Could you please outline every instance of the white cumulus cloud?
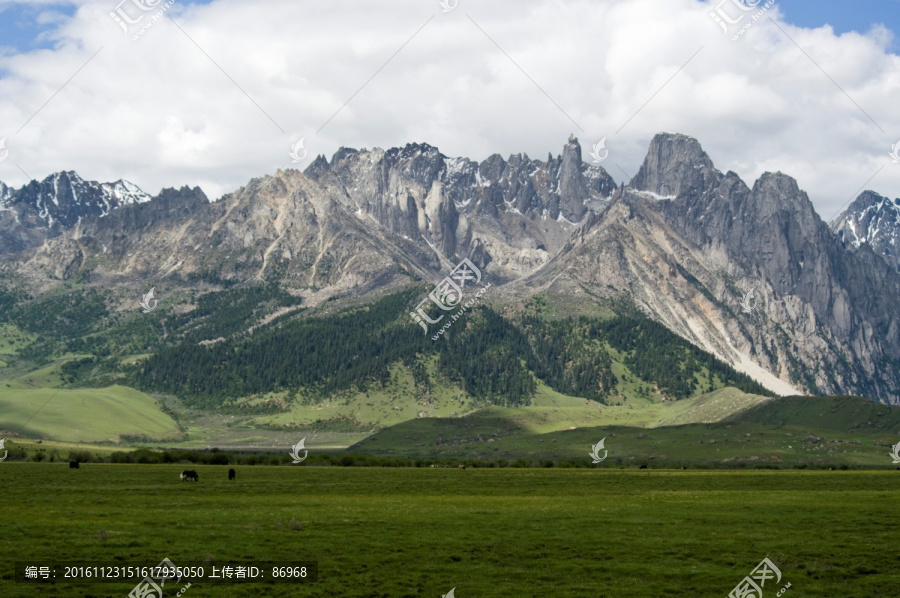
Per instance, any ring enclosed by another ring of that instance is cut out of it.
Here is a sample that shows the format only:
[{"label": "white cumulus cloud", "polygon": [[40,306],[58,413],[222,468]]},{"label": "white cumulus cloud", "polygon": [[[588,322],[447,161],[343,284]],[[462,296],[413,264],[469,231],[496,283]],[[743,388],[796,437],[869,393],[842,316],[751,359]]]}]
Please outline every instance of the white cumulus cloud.
[{"label": "white cumulus cloud", "polygon": [[[785,23],[776,3],[737,40],[724,33],[709,15],[719,3],[691,0],[464,0],[446,14],[437,0],[334,1],[219,0],[203,5],[184,5],[175,0],[131,0],[119,6],[129,15],[145,15],[126,35],[110,15],[119,0],[79,1],[71,18],[54,13],[49,34],[54,48],[20,52],[8,48],[0,57],[0,138],[6,137],[9,157],[0,164],[0,180],[15,186],[65,168],[95,180],[129,179],[154,194],[163,186],[200,185],[213,199],[279,167],[293,167],[288,151],[303,136],[311,158],[347,147],[387,147],[427,141],[447,154],[481,160],[493,153],[557,154],[571,132],[581,139],[586,158],[591,144],[606,136],[610,156],[603,164],[619,182],[635,175],[653,135],[664,130],[696,136],[721,170],[734,170],[750,184],[764,171],[781,171],[796,177],[826,219],[863,186],[893,197],[900,196],[900,166],[887,155],[900,136],[900,57],[890,53],[891,32],[883,28],[837,36],[830,28],[804,29]],[[138,26],[152,24],[134,41]],[[165,14],[153,22],[151,17],[168,5]],[[137,1],[153,9],[141,13]]]}]

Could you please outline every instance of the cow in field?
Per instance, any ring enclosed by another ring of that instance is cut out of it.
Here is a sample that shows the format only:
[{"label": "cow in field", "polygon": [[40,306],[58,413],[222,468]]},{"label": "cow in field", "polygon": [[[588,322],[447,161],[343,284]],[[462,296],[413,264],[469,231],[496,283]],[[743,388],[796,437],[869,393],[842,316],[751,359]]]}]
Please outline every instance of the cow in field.
[{"label": "cow in field", "polygon": [[79,469],[80,465],[78,461],[70,461],[69,464],[69,468],[72,469]]},{"label": "cow in field", "polygon": [[638,468],[641,469],[646,469],[648,468],[647,465],[642,465]]},{"label": "cow in field", "polygon": [[199,477],[196,471],[192,470],[184,470],[180,475],[180,479],[183,481],[192,481],[197,482],[199,481]]},{"label": "cow in field", "polygon": [[229,469],[228,475],[228,479],[230,480],[234,480],[236,476],[236,471],[232,468],[233,469]]}]

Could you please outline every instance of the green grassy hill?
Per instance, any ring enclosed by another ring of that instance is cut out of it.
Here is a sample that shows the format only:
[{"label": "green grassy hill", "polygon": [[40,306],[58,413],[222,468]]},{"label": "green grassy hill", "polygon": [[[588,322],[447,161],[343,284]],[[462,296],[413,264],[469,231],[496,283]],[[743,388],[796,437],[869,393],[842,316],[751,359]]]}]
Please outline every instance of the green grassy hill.
[{"label": "green grassy hill", "polygon": [[[857,466],[894,468],[887,452],[897,438],[900,408],[874,404],[863,399],[843,397],[801,397],[755,402],[752,396],[744,403],[733,392],[695,399],[696,409],[701,420],[721,409],[721,421],[648,427],[635,423],[651,414],[659,414],[659,406],[631,410],[633,421],[626,420],[628,408],[605,408],[606,422],[545,431],[554,416],[557,424],[568,415],[564,409],[531,408],[519,409],[487,408],[463,418],[414,420],[388,428],[352,446],[351,451],[384,456],[398,456],[477,461],[496,460],[589,464],[589,448],[604,437],[609,456],[603,466],[700,467],[728,466],[739,467],[828,467]],[[858,426],[846,418],[843,430],[821,427],[818,413],[871,418]],[[670,421],[691,419],[689,405],[675,405],[687,407]],[[787,414],[794,414],[795,420],[787,422]],[[620,420],[611,414],[619,409]],[[726,409],[739,410],[736,416]]]},{"label": "green grassy hill", "polygon": [[118,441],[122,436],[140,437],[156,441],[179,438],[181,434],[177,425],[160,407],[152,397],[133,389],[119,386],[96,389],[78,389],[74,390],[45,388],[29,389],[0,387],[0,411],[3,415],[3,428],[26,436],[76,442]]},{"label": "green grassy hill", "polygon": [[712,423],[721,421],[727,418],[732,418],[745,411],[772,401],[772,397],[746,393],[731,387],[717,390],[690,401],[679,402],[669,405],[669,411],[662,413],[663,417],[652,427],[676,425],[694,423]]},{"label": "green grassy hill", "polygon": [[636,399],[623,406],[607,406],[591,401],[561,394],[543,385],[539,385],[531,406],[522,408],[489,407],[460,418],[428,418],[404,422],[388,428],[358,443],[353,449],[380,451],[399,450],[411,441],[415,444],[436,443],[439,436],[455,438],[468,435],[490,437],[494,434],[532,436],[582,428],[614,427],[649,428],[694,423],[714,423],[770,400],[766,397],[744,393],[735,388],[724,388],[696,398],[662,403]]},{"label": "green grassy hill", "polygon": [[848,396],[837,396],[833,397],[787,397],[773,400],[762,405],[754,407],[730,417],[729,421],[775,426],[794,426],[826,431],[868,434],[886,434],[897,435],[900,431],[900,408],[886,405],[858,397]]}]

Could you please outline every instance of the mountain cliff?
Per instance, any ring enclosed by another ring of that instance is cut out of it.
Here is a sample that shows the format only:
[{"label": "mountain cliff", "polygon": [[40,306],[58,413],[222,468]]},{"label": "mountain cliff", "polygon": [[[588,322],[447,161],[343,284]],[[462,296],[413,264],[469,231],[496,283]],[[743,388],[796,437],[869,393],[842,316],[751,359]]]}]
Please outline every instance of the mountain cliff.
[{"label": "mountain cliff", "polygon": [[[529,292],[546,291],[561,295],[625,293],[644,311],[674,331],[782,393],[791,387],[817,393],[853,392],[896,402],[900,399],[900,308],[892,298],[900,289],[900,276],[871,252],[847,252],[815,212],[811,203],[793,179],[780,173],[766,173],[749,189],[734,172],[720,173],[696,140],[682,135],[657,135],[638,174],[614,199],[611,209],[587,222],[551,262],[516,284]],[[740,303],[752,288],[755,296],[744,310]]]},{"label": "mountain cliff", "polygon": [[579,142],[572,136],[559,156],[545,161],[533,160],[523,154],[512,155],[506,160],[495,154],[478,163],[465,158],[449,158],[428,144],[410,144],[403,148],[365,150],[341,149],[328,161],[320,155],[304,173],[318,182],[342,188],[348,200],[348,207],[369,215],[392,234],[427,242],[449,265],[467,256],[482,268],[493,262],[496,274],[508,279],[519,277],[545,262],[562,247],[575,223],[581,222],[589,212],[603,209],[616,188],[615,180],[601,167],[583,163]]},{"label": "mountain cliff", "polygon": [[[354,297],[363,302],[370,291],[410,286],[411,279],[438,281],[463,258],[469,258],[494,284],[491,301],[514,309],[534,294],[552,298],[561,314],[589,313],[632,306],[776,392],[856,393],[896,404],[900,400],[900,308],[893,300],[900,292],[900,274],[872,250],[850,246],[824,224],[795,180],[781,173],[765,173],[750,187],[733,172],[721,173],[696,139],[676,134],[657,134],[638,173],[628,185],[619,189],[603,168],[583,163],[579,142],[571,136],[560,155],[540,162],[525,155],[491,156],[480,162],[448,157],[425,143],[390,149],[339,149],[330,160],[319,155],[303,173],[291,169],[262,177],[212,203],[197,189],[166,190],[149,202],[137,193],[94,197],[80,213],[46,201],[48,191],[73,188],[74,172],[13,192],[0,187],[5,206],[18,205],[36,231],[58,226],[58,234],[44,241],[38,233],[17,246],[41,248],[15,255],[15,273],[42,289],[75,279],[100,288],[154,283],[232,285],[274,281],[299,294],[310,307],[336,297]],[[78,189],[63,196],[85,197]]]}]

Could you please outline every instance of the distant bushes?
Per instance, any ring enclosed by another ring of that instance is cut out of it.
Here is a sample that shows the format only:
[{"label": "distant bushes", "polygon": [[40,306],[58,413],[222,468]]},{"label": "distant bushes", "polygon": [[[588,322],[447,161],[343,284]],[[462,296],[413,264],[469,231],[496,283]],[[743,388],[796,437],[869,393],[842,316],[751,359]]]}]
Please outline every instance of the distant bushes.
[{"label": "distant bushes", "polygon": [[725,463],[709,461],[691,462],[676,461],[668,462],[635,460],[629,463],[611,460],[598,468],[587,459],[523,459],[509,460],[501,458],[491,459],[430,459],[421,457],[387,456],[340,452],[311,454],[301,464],[293,465],[290,454],[242,451],[223,451],[217,448],[206,450],[183,450],[179,449],[159,450],[142,449],[114,452],[108,455],[99,455],[86,450],[72,450],[62,456],[56,448],[48,452],[45,448],[26,449],[20,446],[11,446],[6,461],[59,462],[130,464],[193,464],[197,465],[244,466],[381,467],[412,468],[541,468],[636,469],[643,464],[650,469],[679,469],[685,466],[689,469],[710,470],[877,470],[883,467],[833,462],[762,463],[742,461]]},{"label": "distant bushes", "polygon": [[[195,450],[160,450],[139,449],[130,451],[116,451],[104,457],[85,450],[74,450],[69,452],[67,460],[83,463],[140,464],[172,464],[272,466],[292,465],[292,457],[286,453],[228,452],[215,449],[201,451]],[[369,467],[434,468],[455,468],[462,466],[469,468],[565,468],[592,467],[590,463],[572,460],[563,461],[518,459],[512,462],[502,459],[487,460],[467,459],[432,459],[378,456],[356,453],[322,453],[311,455],[298,466]],[[66,461],[57,455],[52,460],[44,449],[28,452],[21,448],[10,449],[8,461]]]},{"label": "distant bushes", "polygon": [[69,452],[69,461],[76,461],[82,463],[87,463],[95,461],[95,457],[91,452],[84,450],[73,450]]}]

